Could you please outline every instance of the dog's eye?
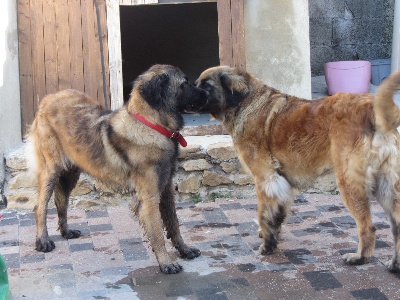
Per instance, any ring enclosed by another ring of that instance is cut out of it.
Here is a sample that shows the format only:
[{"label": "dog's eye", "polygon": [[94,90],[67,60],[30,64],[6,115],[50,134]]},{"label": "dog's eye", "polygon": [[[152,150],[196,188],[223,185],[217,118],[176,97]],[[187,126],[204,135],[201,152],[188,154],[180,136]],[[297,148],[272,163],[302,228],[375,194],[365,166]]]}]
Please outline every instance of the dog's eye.
[{"label": "dog's eye", "polygon": [[205,90],[212,88],[212,85],[207,81],[203,82],[202,85],[203,89],[207,89]]}]

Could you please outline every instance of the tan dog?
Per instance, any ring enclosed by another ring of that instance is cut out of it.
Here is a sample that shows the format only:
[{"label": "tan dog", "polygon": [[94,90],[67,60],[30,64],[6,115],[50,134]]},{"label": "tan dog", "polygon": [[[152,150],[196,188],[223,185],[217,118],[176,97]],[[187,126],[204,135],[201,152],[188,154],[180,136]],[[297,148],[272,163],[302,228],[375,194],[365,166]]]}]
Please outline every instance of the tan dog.
[{"label": "tan dog", "polygon": [[400,272],[400,187],[399,174],[400,168],[399,135],[396,129],[400,124],[400,113],[392,98],[396,89],[400,87],[400,72],[395,73],[381,85],[376,96],[343,93],[313,101],[308,101],[284,94],[266,85],[248,73],[229,67],[215,67],[204,71],[196,82],[197,86],[209,92],[208,105],[200,111],[211,113],[216,119],[220,120],[232,137],[236,149],[242,162],[248,168],[255,180],[258,203],[258,216],[263,243],[260,248],[261,255],[272,253],[277,247],[277,238],[293,198],[293,189],[303,189],[320,175],[332,169],[334,170],[343,201],[356,220],[359,238],[358,252],[344,255],[344,260],[350,264],[362,264],[368,261],[373,254],[375,245],[375,227],[371,220],[370,199],[376,198],[390,218],[395,244],[395,256],[386,264],[390,271]]},{"label": "tan dog", "polygon": [[[175,206],[172,183],[178,151],[178,142],[184,142],[178,132],[184,126],[181,112],[201,108],[206,102],[206,93],[189,83],[186,76],[177,68],[165,65],[155,65],[139,77],[134,84],[128,103],[116,111],[105,111],[96,101],[77,91],[68,90],[46,96],[41,102],[35,119],[29,133],[29,140],[34,150],[37,168],[39,198],[35,210],[37,232],[36,250],[46,252],[53,250],[55,246],[49,237],[46,222],[48,202],[54,190],[55,201],[59,218],[59,228],[62,236],[68,239],[80,237],[80,231],[69,229],[67,222],[68,199],[82,171],[94,176],[115,190],[135,190],[140,202],[136,210],[159,264],[161,271],[165,273],[178,273],[182,267],[170,258],[165,247],[163,232],[164,225],[169,236],[182,257],[192,259],[200,255],[200,251],[185,244],[181,236]],[[163,134],[145,124],[147,121],[165,129]]]}]

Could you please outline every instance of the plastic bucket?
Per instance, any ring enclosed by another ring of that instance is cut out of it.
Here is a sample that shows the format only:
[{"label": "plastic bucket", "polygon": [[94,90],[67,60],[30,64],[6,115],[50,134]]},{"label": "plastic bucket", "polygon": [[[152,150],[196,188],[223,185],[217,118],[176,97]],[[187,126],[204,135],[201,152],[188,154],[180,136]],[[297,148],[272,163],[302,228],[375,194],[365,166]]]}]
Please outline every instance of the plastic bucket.
[{"label": "plastic bucket", "polygon": [[368,93],[369,89],[369,84],[371,77],[371,61],[338,61],[336,62],[329,62],[324,65],[325,77],[329,95],[332,95],[338,92],[363,93]]},{"label": "plastic bucket", "polygon": [[390,75],[391,67],[391,63],[390,59],[378,59],[374,60],[371,60],[371,75],[372,75],[371,79],[371,83],[374,85],[380,85],[383,80],[388,76]]}]

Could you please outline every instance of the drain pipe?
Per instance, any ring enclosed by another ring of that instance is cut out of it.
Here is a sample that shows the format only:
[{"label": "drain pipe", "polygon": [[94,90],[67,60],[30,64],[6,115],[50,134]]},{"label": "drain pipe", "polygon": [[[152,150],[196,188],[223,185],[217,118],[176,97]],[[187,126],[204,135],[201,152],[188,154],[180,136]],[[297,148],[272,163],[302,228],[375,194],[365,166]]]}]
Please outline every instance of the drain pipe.
[{"label": "drain pipe", "polygon": [[400,69],[400,0],[395,0],[394,11],[393,33],[392,46],[391,70],[391,72],[393,72],[399,69]]}]

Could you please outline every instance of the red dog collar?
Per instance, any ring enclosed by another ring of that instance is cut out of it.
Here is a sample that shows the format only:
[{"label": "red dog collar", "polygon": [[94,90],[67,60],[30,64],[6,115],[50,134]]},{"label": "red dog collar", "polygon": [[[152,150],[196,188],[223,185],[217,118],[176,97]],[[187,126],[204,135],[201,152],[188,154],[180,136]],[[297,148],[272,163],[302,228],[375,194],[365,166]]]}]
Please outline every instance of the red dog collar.
[{"label": "red dog collar", "polygon": [[131,113],[131,115],[142,123],[162,134],[168,138],[172,138],[177,139],[180,144],[182,147],[186,147],[187,143],[183,136],[177,131],[178,132],[172,132],[160,125],[149,122],[145,117],[139,114],[135,113]]}]

